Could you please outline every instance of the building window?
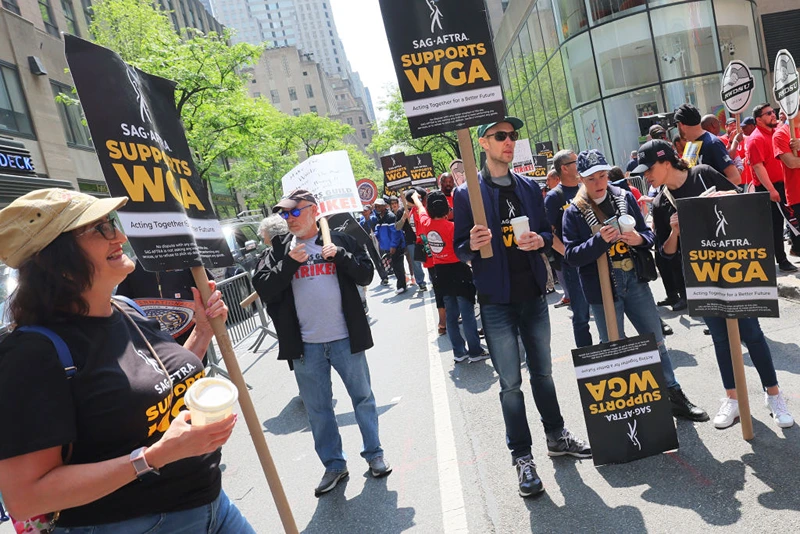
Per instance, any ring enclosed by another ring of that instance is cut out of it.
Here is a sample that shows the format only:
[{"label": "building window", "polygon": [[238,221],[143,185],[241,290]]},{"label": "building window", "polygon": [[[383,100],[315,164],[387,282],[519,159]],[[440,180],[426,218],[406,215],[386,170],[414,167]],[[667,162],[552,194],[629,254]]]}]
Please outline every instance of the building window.
[{"label": "building window", "polygon": [[293,115],[296,116],[300,116],[301,112],[302,111],[298,108],[293,108]]},{"label": "building window", "polygon": [[254,98],[259,98],[261,97],[261,93],[259,92],[254,92],[253,95]]},{"label": "building window", "polygon": [[272,104],[276,104],[280,103],[279,91],[274,89],[270,91],[271,99]]},{"label": "building window", "polygon": [[[83,114],[80,104],[70,105],[56,101],[56,103],[63,126],[68,145],[74,145],[83,147],[92,148],[89,130],[83,123]],[[54,97],[61,95],[72,97],[70,89],[62,86],[51,83]]]},{"label": "building window", "polygon": [[73,35],[80,36],[78,28],[76,24],[72,0],[61,0],[62,9],[66,20],[67,31]]},{"label": "building window", "polygon": [[358,120],[359,125],[363,125],[363,119],[361,115],[360,117],[359,115]]},{"label": "building window", "polygon": [[658,82],[658,74],[646,12],[605,24],[592,30],[592,34],[601,86],[604,95],[609,95],[633,88]]},{"label": "building window", "polygon": [[[589,0],[593,24],[614,18],[619,15],[637,11],[643,11],[647,0],[628,0],[624,2],[610,2],[607,0]],[[655,3],[651,1],[651,4]]]},{"label": "building window", "polygon": [[[556,10],[557,24],[560,29],[560,36],[562,41],[589,27],[584,0],[556,0],[555,4]],[[597,2],[595,0],[591,0],[593,5]],[[640,1],[644,4],[644,0]]]},{"label": "building window", "polygon": [[661,80],[685,78],[722,69],[714,28],[714,21],[710,1],[703,2],[693,2],[685,5],[662,8],[652,12],[651,17],[654,38],[656,46],[656,57],[660,68]]},{"label": "building window", "polygon": [[38,0],[39,7],[44,24],[48,33],[56,37],[60,37],[58,29],[55,23],[55,20],[49,0]]},{"label": "building window", "polygon": [[2,0],[2,6],[6,9],[18,15],[22,14],[21,13],[18,5],[17,0]]},{"label": "building window", "polygon": [[352,126],[353,124],[353,119],[350,117],[349,117],[346,119],[347,123],[348,124]]},{"label": "building window", "polygon": [[314,96],[313,88],[312,85],[308,84],[305,84],[305,88],[306,96],[309,98],[313,98]]},{"label": "building window", "polygon": [[365,129],[361,129],[361,136],[364,140],[365,139],[367,138],[366,131]]},{"label": "building window", "polygon": [[16,70],[0,64],[0,131],[8,131],[25,134],[32,135],[33,133],[27,106],[18,75]]},{"label": "building window", "polygon": [[310,107],[310,112],[314,113],[318,113],[318,109],[317,106],[313,105],[311,106]]},{"label": "building window", "polygon": [[297,95],[296,90],[294,87],[290,87],[288,88],[290,100],[293,101],[297,101],[298,99]]}]

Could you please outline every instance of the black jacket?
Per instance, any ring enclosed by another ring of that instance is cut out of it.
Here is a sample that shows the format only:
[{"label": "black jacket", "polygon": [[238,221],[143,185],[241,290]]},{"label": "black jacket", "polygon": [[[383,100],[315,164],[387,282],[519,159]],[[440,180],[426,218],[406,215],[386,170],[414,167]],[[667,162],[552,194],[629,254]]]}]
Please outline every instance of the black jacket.
[{"label": "black jacket", "polygon": [[[291,282],[295,273],[301,265],[289,256],[293,234],[273,237],[272,246],[253,278],[253,286],[267,306],[267,311],[274,323],[279,343],[279,360],[291,360],[303,357],[303,345]],[[354,238],[341,232],[331,231],[332,243],[339,249],[333,260],[340,286],[343,312],[349,335],[351,353],[356,353],[370,349],[374,345],[368,320],[364,311],[358,287],[369,285],[373,279],[374,267],[365,250],[358,246]],[[322,245],[321,238],[318,234],[316,244]]]}]

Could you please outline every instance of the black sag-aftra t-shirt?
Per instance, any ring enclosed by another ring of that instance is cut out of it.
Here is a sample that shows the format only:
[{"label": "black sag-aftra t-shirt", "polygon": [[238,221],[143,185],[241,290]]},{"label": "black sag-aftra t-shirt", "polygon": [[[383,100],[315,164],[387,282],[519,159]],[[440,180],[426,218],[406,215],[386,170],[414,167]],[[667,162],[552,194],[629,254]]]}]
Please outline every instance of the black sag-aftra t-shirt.
[{"label": "black sag-aftra t-shirt", "polygon": [[[699,164],[688,170],[687,179],[681,187],[670,192],[673,199],[690,198],[697,197],[713,186],[719,191],[728,191],[737,189],[725,176],[709,165]],[[671,215],[677,212],[676,207],[664,192],[666,185],[654,199],[652,212],[657,248],[660,252],[668,239],[671,233],[671,227],[669,223]]]},{"label": "black sag-aftra t-shirt", "polygon": [[[69,464],[89,464],[128,455],[137,448],[152,445],[161,437],[177,414],[184,409],[184,393],[189,385],[205,375],[202,364],[196,355],[179,345],[166,333],[161,331],[157,321],[145,319],[134,310],[123,305],[151,344],[173,380],[174,399],[169,403],[169,380],[135,329],[117,309],[108,318],[72,316],[46,326],[62,337],[70,349],[78,373],[68,381],[52,341],[39,334],[17,331],[9,335],[0,346],[0,407],[5,431],[0,434],[0,460],[70,443],[74,445]],[[135,480],[109,495],[90,504],[62,511],[59,526],[70,527],[109,523],[145,515],[191,509],[211,502],[219,495],[221,474],[219,468],[220,450],[210,454],[186,459],[164,466],[160,476],[147,481]]]}]

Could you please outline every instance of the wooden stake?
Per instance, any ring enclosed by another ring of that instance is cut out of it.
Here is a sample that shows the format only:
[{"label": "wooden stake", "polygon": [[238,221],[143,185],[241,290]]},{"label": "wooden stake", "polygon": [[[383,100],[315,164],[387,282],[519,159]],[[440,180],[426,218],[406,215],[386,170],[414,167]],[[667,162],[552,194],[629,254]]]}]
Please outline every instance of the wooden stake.
[{"label": "wooden stake", "polygon": [[739,327],[737,319],[726,319],[726,323],[733,367],[740,418],[743,439],[750,440],[754,439],[754,434],[749,402],[743,359]]},{"label": "wooden stake", "polygon": [[[457,130],[459,147],[464,165],[469,196],[474,224],[488,227],[482,196],[478,179],[478,175],[469,128]],[[480,249],[481,258],[487,259],[493,257],[491,242]]]},{"label": "wooden stake", "polygon": [[[239,395],[239,403],[254,445],[285,531],[288,534],[297,534],[298,530],[276,468],[264,436],[263,430],[250,396],[224,322],[221,317],[209,319],[227,370],[232,382],[236,385]],[[203,302],[207,302],[211,295],[208,278],[204,267],[200,266],[191,268],[195,283],[200,292]]]},{"label": "wooden stake", "polygon": [[606,327],[609,341],[618,341],[620,338],[614,303],[610,270],[607,255],[603,254],[597,261],[598,271],[601,289]]}]

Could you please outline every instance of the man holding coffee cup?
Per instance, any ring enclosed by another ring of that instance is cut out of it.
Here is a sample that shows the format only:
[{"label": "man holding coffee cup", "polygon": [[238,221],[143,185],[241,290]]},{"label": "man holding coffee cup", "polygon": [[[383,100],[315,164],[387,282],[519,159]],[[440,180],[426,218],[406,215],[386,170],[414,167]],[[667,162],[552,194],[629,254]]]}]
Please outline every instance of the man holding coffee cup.
[{"label": "man holding coffee cup", "polygon": [[348,234],[331,231],[331,244],[323,245],[316,221],[318,213],[317,203],[313,193],[299,188],[280,201],[272,210],[287,220],[290,234],[275,237],[261,269],[254,275],[253,286],[267,305],[267,310],[275,325],[279,343],[279,359],[288,360],[295,373],[300,393],[307,411],[317,454],[325,467],[325,473],[314,494],[319,496],[333,489],[348,473],[342,442],[332,404],[331,366],[338,372],[351,399],[363,442],[362,457],[368,462],[372,477],[387,476],[392,470],[384,459],[378,433],[378,416],[365,351],[374,345],[358,287],[369,285],[373,276],[373,267],[365,250]]},{"label": "man holding coffee cup", "polygon": [[[501,121],[478,127],[479,143],[486,153],[486,164],[479,174],[480,189],[485,203],[488,227],[474,224],[466,183],[454,192],[454,244],[459,260],[472,264],[485,335],[493,365],[500,378],[500,398],[506,429],[507,442],[518,477],[520,496],[527,497],[542,492],[544,488],[536,472],[531,452],[532,440],[523,398],[518,335],[522,338],[530,373],[534,400],[542,418],[550,456],[569,455],[583,459],[592,456],[588,444],[565,429],[551,373],[550,326],[546,293],[547,272],[542,254],[552,243],[552,229],[546,218],[541,190],[536,182],[508,170],[523,121],[515,117],[506,117]],[[485,245],[492,245],[493,258],[483,259],[478,250]]]}]

